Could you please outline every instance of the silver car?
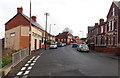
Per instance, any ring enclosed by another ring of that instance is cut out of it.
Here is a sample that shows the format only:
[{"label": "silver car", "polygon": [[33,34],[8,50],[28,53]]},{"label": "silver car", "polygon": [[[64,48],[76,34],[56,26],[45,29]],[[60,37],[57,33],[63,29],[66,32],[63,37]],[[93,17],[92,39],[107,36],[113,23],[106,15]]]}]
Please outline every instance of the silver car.
[{"label": "silver car", "polygon": [[77,48],[77,51],[80,51],[89,52],[89,48],[88,45],[84,44],[80,44]]},{"label": "silver car", "polygon": [[56,43],[52,43],[49,47],[49,49],[57,49],[57,44]]}]

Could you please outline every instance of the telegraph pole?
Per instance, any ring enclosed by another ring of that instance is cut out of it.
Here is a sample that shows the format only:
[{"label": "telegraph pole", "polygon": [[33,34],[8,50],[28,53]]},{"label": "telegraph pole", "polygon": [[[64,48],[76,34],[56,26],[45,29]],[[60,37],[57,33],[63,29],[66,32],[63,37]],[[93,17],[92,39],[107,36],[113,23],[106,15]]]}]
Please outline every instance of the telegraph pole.
[{"label": "telegraph pole", "polygon": [[31,0],[30,1],[30,20],[29,33],[29,55],[31,55]]},{"label": "telegraph pole", "polygon": [[46,44],[47,40],[46,42],[47,30],[47,16],[49,16],[49,13],[45,13],[46,17],[46,21],[45,32],[45,40],[44,44],[45,46],[45,51],[46,49]]}]

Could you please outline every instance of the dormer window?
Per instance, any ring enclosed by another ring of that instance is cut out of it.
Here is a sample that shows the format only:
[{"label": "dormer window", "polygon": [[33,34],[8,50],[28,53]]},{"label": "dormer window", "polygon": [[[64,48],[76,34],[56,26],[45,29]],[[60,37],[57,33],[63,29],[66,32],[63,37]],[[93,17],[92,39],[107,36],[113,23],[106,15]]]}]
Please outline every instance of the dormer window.
[{"label": "dormer window", "polygon": [[112,11],[112,15],[115,16],[115,8],[113,8]]}]

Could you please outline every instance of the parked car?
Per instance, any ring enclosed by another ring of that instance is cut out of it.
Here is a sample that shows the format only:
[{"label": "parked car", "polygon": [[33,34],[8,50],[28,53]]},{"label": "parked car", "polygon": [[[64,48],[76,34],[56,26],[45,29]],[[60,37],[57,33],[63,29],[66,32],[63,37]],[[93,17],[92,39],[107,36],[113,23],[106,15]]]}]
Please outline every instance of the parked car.
[{"label": "parked car", "polygon": [[89,48],[88,45],[84,44],[80,44],[77,48],[77,51],[80,51],[89,52]]},{"label": "parked car", "polygon": [[66,43],[62,43],[64,44],[65,47],[66,45]]},{"label": "parked car", "polygon": [[49,49],[57,49],[57,44],[56,43],[52,43],[49,47]]},{"label": "parked car", "polygon": [[78,46],[78,44],[77,43],[73,43],[72,46],[72,48],[77,48]]},{"label": "parked car", "polygon": [[57,47],[62,47],[62,42],[57,42]]}]

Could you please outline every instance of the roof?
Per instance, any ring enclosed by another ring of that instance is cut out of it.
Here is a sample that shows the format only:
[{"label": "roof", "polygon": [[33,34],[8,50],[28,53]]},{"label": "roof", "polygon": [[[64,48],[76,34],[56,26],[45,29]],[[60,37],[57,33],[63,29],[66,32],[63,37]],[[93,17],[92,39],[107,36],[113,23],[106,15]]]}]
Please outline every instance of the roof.
[{"label": "roof", "polygon": [[95,26],[88,26],[88,32],[90,32],[94,27]]},{"label": "roof", "polygon": [[[34,22],[31,18],[31,24],[32,24],[37,27],[43,30],[45,29],[39,24],[40,23]],[[30,22],[30,18],[24,14],[20,14],[25,18]]]},{"label": "roof", "polygon": [[120,1],[113,1],[113,2],[120,10]]},{"label": "roof", "polygon": [[56,36],[65,36],[69,34],[68,32],[62,32],[64,33],[60,33]]},{"label": "roof", "polygon": [[[20,14],[29,22],[30,22],[30,18],[24,14],[22,13],[18,13],[6,23],[5,24],[9,23],[9,22],[19,14]],[[31,24],[43,30],[45,29],[39,24],[31,19]]]}]

